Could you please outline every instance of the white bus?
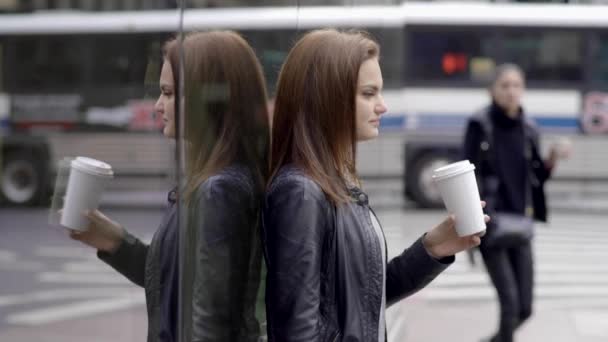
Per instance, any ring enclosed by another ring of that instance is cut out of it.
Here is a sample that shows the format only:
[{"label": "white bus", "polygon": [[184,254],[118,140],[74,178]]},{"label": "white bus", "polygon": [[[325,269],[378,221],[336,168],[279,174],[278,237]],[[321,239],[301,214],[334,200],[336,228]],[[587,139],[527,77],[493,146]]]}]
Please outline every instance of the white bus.
[{"label": "white bus", "polygon": [[[608,160],[604,152],[608,147],[608,12],[608,6],[537,4],[408,3],[398,6],[233,8],[227,9],[194,9],[185,11],[184,30],[237,29],[252,45],[261,59],[272,94],[280,66],[288,50],[299,35],[311,29],[327,27],[366,29],[381,43],[381,63],[389,112],[381,122],[382,138],[361,147],[358,167],[363,177],[390,177],[403,180],[405,194],[422,206],[436,206],[438,198],[429,181],[430,170],[457,157],[465,118],[488,102],[486,82],[495,65],[505,62],[516,62],[526,71],[529,89],[524,100],[527,111],[536,121],[548,140],[567,135],[574,139],[575,158],[558,169],[557,178],[571,182],[602,182],[608,180]],[[164,175],[171,169],[171,153],[157,133],[159,123],[151,115],[151,105],[157,94],[156,80],[161,42],[177,32],[179,18],[176,10],[137,12],[49,12],[26,14],[2,15],[0,22],[0,124],[4,121],[3,169],[0,194],[11,203],[33,203],[43,194],[48,174],[56,160],[66,155],[85,154],[98,157],[116,165],[118,175],[142,177]]]}]

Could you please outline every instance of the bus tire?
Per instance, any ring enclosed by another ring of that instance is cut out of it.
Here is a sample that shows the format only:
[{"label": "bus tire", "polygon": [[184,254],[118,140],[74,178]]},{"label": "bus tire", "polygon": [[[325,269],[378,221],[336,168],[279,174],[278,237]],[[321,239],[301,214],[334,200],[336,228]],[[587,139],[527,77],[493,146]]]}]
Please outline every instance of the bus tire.
[{"label": "bus tire", "polygon": [[0,198],[4,203],[14,206],[30,206],[43,203],[48,191],[47,186],[47,168],[44,164],[44,159],[32,150],[26,149],[12,151],[5,154],[2,159],[2,171],[0,175]]},{"label": "bus tire", "polygon": [[426,208],[439,208],[443,206],[442,200],[438,190],[432,180],[432,174],[435,169],[453,162],[454,158],[450,154],[437,152],[423,155],[413,161],[414,165],[409,170],[407,174],[406,187],[408,187],[408,193],[412,199],[419,207]]}]

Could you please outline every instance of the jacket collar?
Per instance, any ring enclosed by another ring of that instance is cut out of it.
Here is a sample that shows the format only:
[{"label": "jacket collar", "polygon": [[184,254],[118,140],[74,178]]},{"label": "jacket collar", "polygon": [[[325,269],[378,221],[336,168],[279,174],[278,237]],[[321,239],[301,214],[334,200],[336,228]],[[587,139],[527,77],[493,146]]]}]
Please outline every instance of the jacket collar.
[{"label": "jacket collar", "polygon": [[359,188],[355,186],[348,188],[349,193],[353,201],[360,205],[368,205],[369,203],[367,194],[364,192]]},{"label": "jacket collar", "polygon": [[167,200],[169,204],[175,204],[178,198],[178,188],[176,185],[173,189],[168,192],[167,196]]}]

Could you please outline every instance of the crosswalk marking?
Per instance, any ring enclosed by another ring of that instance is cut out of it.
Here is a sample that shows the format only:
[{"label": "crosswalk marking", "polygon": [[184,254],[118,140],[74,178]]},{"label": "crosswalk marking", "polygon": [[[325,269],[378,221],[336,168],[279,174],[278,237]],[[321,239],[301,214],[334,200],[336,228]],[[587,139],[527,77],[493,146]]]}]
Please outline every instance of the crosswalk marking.
[{"label": "crosswalk marking", "polygon": [[536,240],[541,243],[547,242],[554,243],[558,242],[569,243],[573,242],[582,243],[593,245],[599,245],[608,243],[608,239],[604,238],[594,237],[572,236],[568,236],[562,235],[564,236],[540,237]]},{"label": "crosswalk marking", "polygon": [[64,272],[83,273],[113,272],[115,272],[110,266],[98,260],[90,260],[92,261],[78,262],[67,262],[63,264],[62,268]]},{"label": "crosswalk marking", "polygon": [[128,296],[133,289],[130,287],[99,287],[95,288],[76,288],[58,289],[34,292],[15,295],[0,296],[0,307],[3,307],[35,303],[54,302],[64,300],[101,298],[105,297]]},{"label": "crosswalk marking", "polygon": [[78,273],[64,272],[41,272],[38,276],[39,281],[43,283],[64,283],[77,284],[75,283],[84,284],[129,284],[130,282],[123,276],[117,272],[109,273],[86,273],[82,272]]},{"label": "crosswalk marking", "polygon": [[[569,285],[586,284],[608,284],[608,274],[582,274],[568,274],[564,272],[556,273],[549,273],[537,272],[539,273],[535,280],[536,284],[541,286],[555,284]],[[489,277],[486,273],[476,272],[475,273],[459,274],[450,274],[449,277],[444,277],[436,281],[436,284],[430,285],[436,287],[473,286],[490,282]]]},{"label": "crosswalk marking", "polygon": [[608,248],[608,242],[604,243],[593,243],[583,242],[585,243],[575,245],[571,242],[537,242],[533,245],[538,248],[543,247],[542,249],[554,250],[561,250],[586,251],[606,251]]},{"label": "crosswalk marking", "polygon": [[20,266],[22,270],[34,272],[35,279],[40,283],[62,287],[42,291],[0,296],[0,307],[10,307],[11,309],[4,318],[5,323],[17,325],[36,325],[66,320],[141,306],[145,301],[143,290],[133,284],[123,276],[101,261],[97,259],[93,249],[80,246],[59,245],[55,246],[41,246],[32,250],[36,260],[55,259],[67,259],[52,270],[45,269],[43,263],[38,261],[23,260],[13,252],[0,250],[0,270],[10,266]]},{"label": "crosswalk marking", "polygon": [[[438,301],[467,301],[494,300],[496,296],[494,289],[489,286],[471,286],[466,288],[446,287],[429,287],[423,290],[417,295],[427,300]],[[541,300],[546,298],[563,299],[568,299],[585,297],[587,298],[608,297],[608,289],[605,285],[581,286],[535,286],[535,298]]]},{"label": "crosswalk marking", "polygon": [[9,315],[6,320],[10,324],[33,325],[37,325],[49,323],[102,313],[138,306],[145,303],[145,298],[142,292],[140,294],[116,298],[91,300],[40,309],[32,310]]},{"label": "crosswalk marking", "polygon": [[0,262],[0,271],[24,271],[26,272],[39,271],[43,269],[43,264],[39,262],[31,261],[13,261],[9,262]]},{"label": "crosswalk marking", "polygon": [[16,259],[16,256],[14,252],[8,250],[0,249],[0,262],[10,262]]},{"label": "crosswalk marking", "polygon": [[[559,224],[559,229],[543,226],[539,227],[533,245],[535,268],[535,297],[542,303],[546,302],[552,305],[583,300],[599,303],[603,303],[604,307],[608,307],[608,263],[604,262],[608,257],[608,229],[602,230],[595,228],[587,230],[585,226],[596,227],[590,222],[584,223],[580,222],[571,229],[565,229],[567,222]],[[416,297],[431,301],[486,301],[495,300],[496,294],[482,261],[475,266],[471,266],[466,255],[457,255],[457,261],[427,287],[419,292]]]},{"label": "crosswalk marking", "polygon": [[586,336],[599,337],[604,338],[608,337],[608,324],[605,323],[608,322],[608,313],[602,313],[586,311],[578,311],[571,314],[573,318],[579,332]]},{"label": "crosswalk marking", "polygon": [[62,246],[44,246],[36,248],[35,253],[36,256],[47,258],[65,258],[72,259],[70,258],[89,259],[96,259],[95,250],[89,247]]},{"label": "crosswalk marking", "polygon": [[580,240],[590,242],[603,242],[608,241],[608,237],[604,231],[581,231],[574,228],[570,230],[554,229],[547,227],[542,228],[537,228],[536,230],[537,234],[536,235],[537,239],[544,240],[558,240],[566,238],[566,241],[576,241]]},{"label": "crosswalk marking", "polygon": [[[599,274],[606,274],[608,271],[608,263],[598,264],[588,263],[584,264],[567,262],[560,263],[552,262],[544,262],[541,264],[536,263],[535,268],[538,273],[579,273],[596,272]],[[459,260],[448,268],[443,274],[469,272],[473,274],[476,272],[480,272],[485,274],[485,270],[481,266],[474,268],[460,259],[467,258],[463,255],[459,255],[457,260]]]}]

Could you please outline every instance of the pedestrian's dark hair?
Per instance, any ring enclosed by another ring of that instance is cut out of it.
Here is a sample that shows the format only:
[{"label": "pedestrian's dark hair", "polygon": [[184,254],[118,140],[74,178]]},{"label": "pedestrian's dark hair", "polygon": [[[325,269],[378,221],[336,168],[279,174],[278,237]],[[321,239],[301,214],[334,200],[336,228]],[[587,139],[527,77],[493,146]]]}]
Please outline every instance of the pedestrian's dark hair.
[{"label": "pedestrian's dark hair", "polygon": [[512,63],[504,63],[495,67],[490,79],[490,82],[488,86],[491,89],[505,73],[510,72],[517,72],[525,82],[525,73],[521,67],[516,64]]},{"label": "pedestrian's dark hair", "polygon": [[286,164],[294,164],[301,169],[318,184],[331,201],[335,204],[348,201],[347,179],[357,182],[356,161],[356,110],[355,99],[360,66],[367,60],[379,57],[380,47],[367,32],[351,31],[342,32],[332,29],[311,31],[303,36],[290,51],[280,71],[277,87],[273,119],[270,170],[271,178]]},{"label": "pedestrian's dark hair", "polygon": [[266,88],[261,66],[252,48],[241,36],[232,31],[208,31],[188,34],[183,41],[184,94],[179,93],[180,42],[176,40],[167,41],[164,48],[165,61],[170,62],[176,87],[175,114],[179,114],[180,98],[184,106],[185,119],[183,127],[185,127],[184,137],[187,142],[186,161],[186,173],[187,181],[184,198],[188,199],[205,180],[225,167],[235,163],[246,164],[253,172],[263,190],[268,173],[269,120]]}]

